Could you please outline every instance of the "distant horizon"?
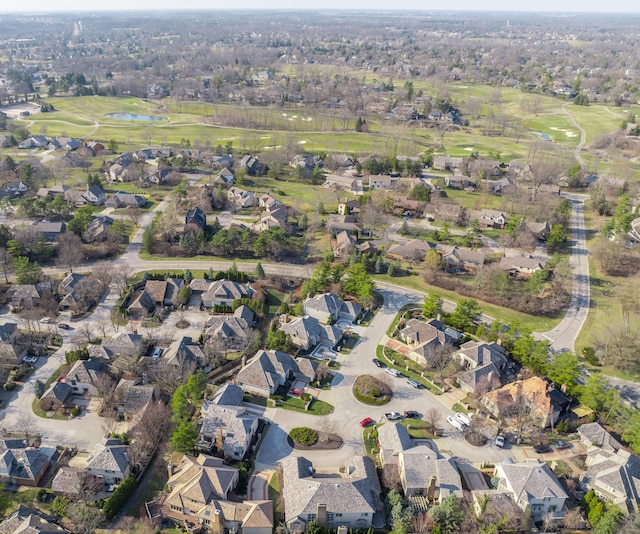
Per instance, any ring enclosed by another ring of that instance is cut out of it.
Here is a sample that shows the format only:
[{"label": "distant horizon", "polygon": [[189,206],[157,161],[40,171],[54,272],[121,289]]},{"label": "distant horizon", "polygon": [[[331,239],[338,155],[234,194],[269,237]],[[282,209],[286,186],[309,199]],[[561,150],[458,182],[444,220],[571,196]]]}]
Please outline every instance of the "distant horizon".
[{"label": "distant horizon", "polygon": [[222,11],[335,11],[428,12],[509,13],[572,14],[640,14],[640,6],[627,0],[612,0],[606,3],[589,0],[565,0],[561,2],[550,0],[540,0],[535,3],[514,4],[511,0],[487,0],[481,5],[471,0],[451,0],[446,8],[426,5],[418,0],[402,0],[392,3],[380,0],[352,0],[347,7],[344,2],[337,0],[329,0],[300,6],[296,0],[277,0],[268,6],[257,0],[239,0],[231,7],[211,5],[210,0],[138,0],[132,9],[130,0],[112,0],[109,4],[96,9],[94,4],[90,9],[85,0],[67,0],[62,7],[52,6],[51,2],[43,0],[32,0],[27,4],[11,4],[0,7],[0,15],[39,15],[80,13],[97,14],[105,13],[193,11],[209,12]]}]

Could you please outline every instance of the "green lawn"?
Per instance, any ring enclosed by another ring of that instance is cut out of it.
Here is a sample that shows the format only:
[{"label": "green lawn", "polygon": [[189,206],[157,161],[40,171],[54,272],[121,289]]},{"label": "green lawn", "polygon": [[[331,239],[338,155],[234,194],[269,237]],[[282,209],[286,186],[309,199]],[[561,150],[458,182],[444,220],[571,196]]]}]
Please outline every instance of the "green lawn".
[{"label": "green lawn", "polygon": [[288,397],[284,400],[277,402],[277,407],[298,412],[306,413],[319,416],[328,414],[333,412],[333,406],[323,401],[316,399],[312,400],[309,410],[305,410],[306,403],[299,398],[293,397]]},{"label": "green lawn", "polygon": [[428,423],[419,419],[407,418],[409,419],[404,419],[398,422],[407,428],[409,434],[412,439],[433,439],[436,437],[431,433],[429,431],[429,427]]},{"label": "green lawn", "polygon": [[38,496],[39,489],[29,489],[24,491],[12,492],[6,491],[4,490],[0,491],[0,517],[4,517],[20,504],[31,506],[42,509],[47,513],[51,514],[51,505],[48,503],[46,504],[39,501]]}]

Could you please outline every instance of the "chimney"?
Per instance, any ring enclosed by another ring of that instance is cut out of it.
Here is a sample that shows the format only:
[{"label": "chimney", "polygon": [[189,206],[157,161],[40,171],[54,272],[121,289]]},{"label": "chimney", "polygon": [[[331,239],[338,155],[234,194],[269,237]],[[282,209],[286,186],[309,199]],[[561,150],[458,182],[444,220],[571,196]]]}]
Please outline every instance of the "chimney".
[{"label": "chimney", "polygon": [[427,488],[427,497],[429,501],[433,501],[435,499],[436,487],[436,477],[432,475],[429,480],[429,484]]},{"label": "chimney", "polygon": [[216,446],[220,452],[224,450],[224,439],[222,427],[218,427],[216,430]]},{"label": "chimney", "polygon": [[327,511],[326,507],[327,508],[326,504],[318,504],[317,509],[317,524],[322,527],[326,526]]},{"label": "chimney", "polygon": [[170,462],[167,466],[168,477],[170,478],[174,473],[174,464]]}]

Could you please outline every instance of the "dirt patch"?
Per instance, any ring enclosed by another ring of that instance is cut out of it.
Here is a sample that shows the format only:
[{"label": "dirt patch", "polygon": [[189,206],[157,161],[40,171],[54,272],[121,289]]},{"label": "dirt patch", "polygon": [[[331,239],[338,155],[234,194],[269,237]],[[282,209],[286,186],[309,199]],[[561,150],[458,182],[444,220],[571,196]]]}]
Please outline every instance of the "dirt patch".
[{"label": "dirt patch", "polygon": [[186,320],[181,320],[176,323],[176,328],[181,329],[185,329],[189,327],[190,326],[190,322]]},{"label": "dirt patch", "polygon": [[306,446],[295,443],[291,438],[287,436],[288,445],[297,450],[333,450],[341,448],[343,444],[342,438],[336,434],[329,434],[321,431],[317,431],[318,439],[314,445]]}]

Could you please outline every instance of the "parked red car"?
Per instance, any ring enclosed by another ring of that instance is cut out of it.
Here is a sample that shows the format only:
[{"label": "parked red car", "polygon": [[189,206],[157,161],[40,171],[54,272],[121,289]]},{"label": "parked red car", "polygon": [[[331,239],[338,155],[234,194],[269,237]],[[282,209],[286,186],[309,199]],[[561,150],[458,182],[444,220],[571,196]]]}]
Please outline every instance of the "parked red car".
[{"label": "parked red car", "polygon": [[364,428],[372,424],[373,424],[373,419],[369,417],[367,417],[359,422],[360,426]]}]

